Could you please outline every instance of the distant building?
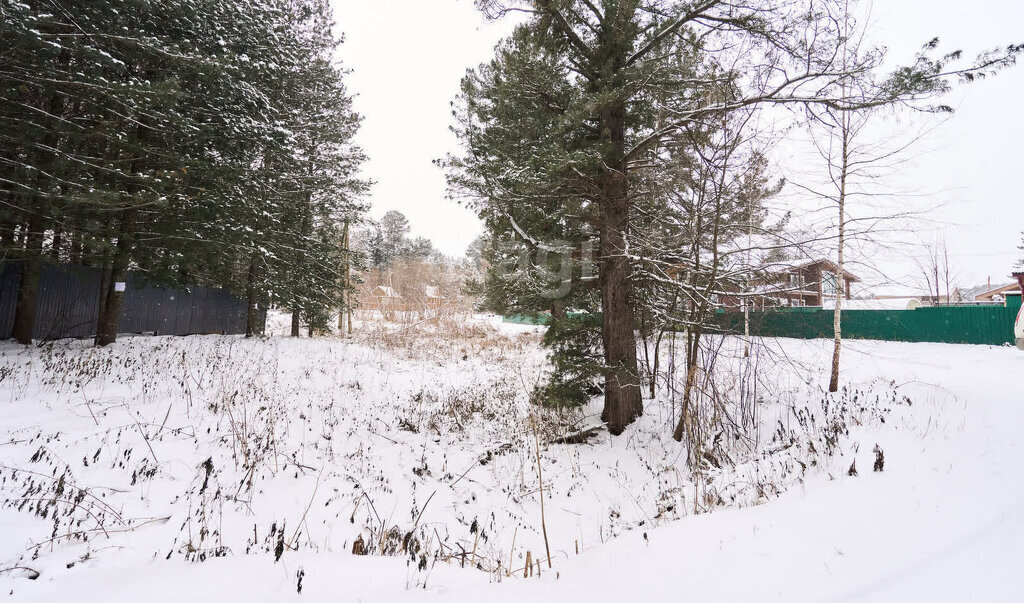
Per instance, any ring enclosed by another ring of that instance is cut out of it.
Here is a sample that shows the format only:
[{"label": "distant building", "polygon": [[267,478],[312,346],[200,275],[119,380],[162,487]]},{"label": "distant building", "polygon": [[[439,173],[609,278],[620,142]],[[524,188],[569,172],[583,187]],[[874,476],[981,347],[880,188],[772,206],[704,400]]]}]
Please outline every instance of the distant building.
[{"label": "distant building", "polygon": [[1021,295],[1021,285],[1015,282],[999,286],[983,291],[976,293],[974,297],[974,301],[989,302],[1003,302],[1008,296]]},{"label": "distant building", "polygon": [[821,307],[831,300],[833,304],[837,296],[841,295],[847,300],[851,299],[853,284],[861,282],[860,278],[844,269],[842,279],[837,278],[837,266],[834,262],[822,258],[776,271],[769,291],[765,291],[767,297],[774,298],[783,306],[800,306]]},{"label": "distant building", "polygon": [[424,314],[438,311],[446,305],[447,299],[440,292],[440,288],[436,286],[425,285],[420,289],[414,288],[404,296],[390,286],[384,285],[378,285],[371,290],[371,298],[369,307],[381,311],[385,317],[391,319],[395,313],[417,313]]},{"label": "distant building", "polygon": [[988,284],[967,288],[957,288],[951,295],[951,303],[965,305],[980,305],[985,304],[1004,305],[1009,300],[1020,299],[1021,293],[1021,284],[1016,282],[994,285],[989,280]]},{"label": "distant building", "polygon": [[405,305],[404,300],[400,294],[390,286],[384,285],[380,285],[373,288],[371,293],[373,298],[373,306],[382,311],[396,311],[403,310]]},{"label": "distant building", "polygon": [[430,310],[436,310],[442,307],[446,303],[446,298],[440,294],[440,288],[436,286],[424,285],[423,290],[423,305]]}]

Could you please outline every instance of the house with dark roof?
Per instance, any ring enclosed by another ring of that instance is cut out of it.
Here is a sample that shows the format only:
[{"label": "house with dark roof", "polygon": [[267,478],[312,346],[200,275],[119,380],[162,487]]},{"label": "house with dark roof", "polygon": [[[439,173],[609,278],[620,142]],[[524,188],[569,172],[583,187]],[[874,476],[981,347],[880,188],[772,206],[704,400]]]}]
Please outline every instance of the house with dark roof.
[{"label": "house with dark roof", "polygon": [[838,266],[830,260],[822,258],[799,264],[785,267],[775,271],[771,291],[766,295],[779,301],[782,306],[800,306],[821,307],[830,300],[834,300],[841,294],[845,300],[851,299],[853,284],[861,282],[860,278],[844,269],[841,279],[837,278]]}]

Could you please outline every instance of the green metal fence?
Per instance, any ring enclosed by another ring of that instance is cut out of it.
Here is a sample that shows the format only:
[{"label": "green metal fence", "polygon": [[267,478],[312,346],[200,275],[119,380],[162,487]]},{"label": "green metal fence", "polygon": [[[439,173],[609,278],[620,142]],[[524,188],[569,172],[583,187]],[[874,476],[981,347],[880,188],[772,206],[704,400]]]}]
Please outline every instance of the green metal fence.
[{"label": "green metal fence", "polygon": [[547,325],[550,321],[550,315],[544,314],[536,316],[517,315],[507,316],[503,316],[503,322],[507,323],[523,325]]},{"label": "green metal fence", "polygon": [[[514,324],[544,326],[549,325],[551,321],[551,314],[543,313],[534,316],[526,315],[521,315],[503,316],[503,322]],[[588,316],[589,314],[585,312],[568,312],[567,315],[570,318],[579,318]],[[600,313],[595,316],[601,317]]]},{"label": "green metal fence", "polygon": [[[1020,304],[1018,299],[1008,301],[1008,306],[956,306],[924,307],[912,310],[842,310],[842,329],[844,338],[895,341],[1001,345],[1014,343],[1013,328]],[[820,308],[779,308],[751,313],[751,335],[767,337],[783,337],[809,339],[834,337],[833,322],[833,311]],[[745,331],[743,313],[718,311],[712,319],[712,328],[724,333],[741,334]],[[548,324],[550,315],[504,317],[505,322],[523,324]]]},{"label": "green metal fence", "polygon": [[[1014,343],[1013,327],[1019,306],[965,306],[927,307],[910,310],[846,310],[842,312],[842,330],[844,338],[898,341],[1001,345]],[[833,311],[819,308],[795,308],[751,312],[751,334],[768,337],[811,338],[834,338]],[[725,333],[741,334],[745,330],[743,313],[717,313],[712,323]]]}]

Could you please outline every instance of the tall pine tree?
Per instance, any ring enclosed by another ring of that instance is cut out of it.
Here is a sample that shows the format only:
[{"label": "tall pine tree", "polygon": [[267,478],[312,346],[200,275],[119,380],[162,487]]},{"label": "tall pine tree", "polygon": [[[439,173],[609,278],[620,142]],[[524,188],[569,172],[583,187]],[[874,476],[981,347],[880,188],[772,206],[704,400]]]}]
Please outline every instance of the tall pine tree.
[{"label": "tall pine tree", "polygon": [[[478,0],[477,5],[496,19],[513,11],[529,16],[498,49],[495,59],[466,76],[457,112],[459,133],[466,153],[447,162],[452,185],[457,193],[472,197],[494,238],[515,237],[524,245],[540,248],[552,231],[574,246],[591,233],[596,236],[605,401],[603,416],[612,434],[620,434],[643,410],[637,354],[635,277],[638,268],[636,233],[643,220],[644,183],[656,182],[674,159],[667,150],[684,143],[688,128],[741,108],[768,103],[792,105],[821,102],[840,110],[919,99],[948,87],[943,59],[933,60],[924,55],[861,95],[835,95],[835,82],[879,68],[882,53],[873,54],[842,71],[833,62],[841,35],[834,25],[834,2],[795,3],[784,1],[742,5],[722,0],[691,2],[660,0]],[[1012,46],[1007,52],[982,58],[975,67],[983,70],[1006,63],[1020,48]]]}]

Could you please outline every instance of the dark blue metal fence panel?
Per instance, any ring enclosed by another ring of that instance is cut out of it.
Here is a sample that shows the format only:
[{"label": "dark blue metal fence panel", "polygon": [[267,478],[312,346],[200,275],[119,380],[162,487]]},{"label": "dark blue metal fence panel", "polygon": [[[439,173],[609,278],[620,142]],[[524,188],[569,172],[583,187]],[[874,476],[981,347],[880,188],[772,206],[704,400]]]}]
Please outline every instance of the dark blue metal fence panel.
[{"label": "dark blue metal fence panel", "polygon": [[36,321],[32,336],[37,339],[56,339],[70,337],[89,337],[94,335],[96,330],[101,292],[102,270],[95,268],[60,266],[44,264],[41,268],[37,298]]},{"label": "dark blue metal fence panel", "polygon": [[[139,275],[128,274],[118,331],[122,333],[150,333],[162,335],[219,334],[244,334],[246,329],[247,311],[245,300],[234,297],[227,290],[195,286],[188,291],[150,286]],[[72,337],[91,337],[95,335],[100,302],[103,273],[102,269],[76,266],[43,265],[41,269],[34,334],[35,339],[56,339]],[[2,262],[0,266],[0,338],[9,338],[12,332],[16,301],[22,266],[17,262]],[[261,320],[265,320],[265,312],[261,312]]]}]

